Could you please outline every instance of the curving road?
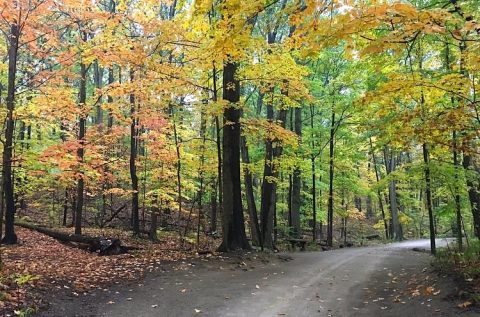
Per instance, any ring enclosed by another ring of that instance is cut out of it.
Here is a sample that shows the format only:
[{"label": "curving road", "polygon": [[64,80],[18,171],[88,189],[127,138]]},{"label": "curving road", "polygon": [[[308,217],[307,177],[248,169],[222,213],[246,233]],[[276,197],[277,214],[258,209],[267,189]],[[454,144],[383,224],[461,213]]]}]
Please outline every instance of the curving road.
[{"label": "curving road", "polygon": [[[429,249],[429,240],[419,240],[372,247],[343,249],[326,252],[299,252],[283,256],[279,261],[239,263],[236,267],[219,261],[186,263],[183,269],[176,270],[172,267],[157,272],[149,276],[141,283],[115,287],[110,290],[69,301],[60,298],[50,311],[45,312],[40,316],[80,316],[141,317],[220,316],[395,316],[454,316],[459,313],[463,316],[478,316],[473,312],[466,312],[456,308],[457,303],[446,300],[453,287],[448,279],[437,279],[430,266],[431,257],[425,252],[413,252],[412,248]],[[438,240],[437,245],[446,244],[447,240]]]}]

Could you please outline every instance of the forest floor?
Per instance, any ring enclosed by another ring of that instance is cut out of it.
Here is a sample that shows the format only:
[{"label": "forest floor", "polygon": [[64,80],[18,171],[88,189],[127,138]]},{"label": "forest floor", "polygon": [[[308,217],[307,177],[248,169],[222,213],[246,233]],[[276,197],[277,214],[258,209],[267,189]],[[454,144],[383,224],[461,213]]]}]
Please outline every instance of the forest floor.
[{"label": "forest floor", "polygon": [[478,316],[480,312],[458,297],[457,282],[451,277],[438,275],[431,265],[431,258],[427,252],[416,252],[411,249],[428,249],[428,241],[422,240],[368,247],[340,249],[327,252],[300,252],[276,255],[261,255],[253,253],[192,259],[156,265],[144,278],[126,283],[121,283],[108,288],[97,288],[85,293],[73,294],[69,288],[47,298],[51,305],[48,309],[36,315],[42,317],[131,316],[176,316],[382,316]]},{"label": "forest floor", "polygon": [[[19,241],[18,245],[1,247],[2,266],[0,278],[0,316],[12,316],[30,313],[38,309],[45,309],[49,303],[48,296],[61,294],[80,298],[96,289],[106,289],[105,287],[130,280],[137,280],[146,274],[159,268],[160,263],[183,261],[190,258],[195,258],[196,253],[189,244],[181,246],[178,238],[174,238],[165,233],[158,242],[154,243],[144,239],[134,239],[129,232],[111,229],[85,229],[84,233],[91,236],[101,236],[120,239],[124,245],[140,248],[141,250],[115,256],[102,256],[74,247],[63,244],[54,239],[40,233],[23,228],[17,227],[16,231]],[[204,241],[204,250],[215,249],[214,241],[208,240]],[[69,232],[74,229],[62,229]]]}]

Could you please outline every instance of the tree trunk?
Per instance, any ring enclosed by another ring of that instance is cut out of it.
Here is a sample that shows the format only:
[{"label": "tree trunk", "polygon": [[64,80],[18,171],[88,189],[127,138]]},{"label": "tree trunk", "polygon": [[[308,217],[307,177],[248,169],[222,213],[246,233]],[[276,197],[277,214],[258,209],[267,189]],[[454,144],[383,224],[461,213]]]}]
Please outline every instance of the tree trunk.
[{"label": "tree trunk", "polygon": [[197,237],[196,245],[198,251],[200,242],[200,236],[201,220],[203,216],[203,207],[204,185],[204,172],[205,158],[205,154],[206,146],[205,148],[206,140],[206,123],[205,114],[202,110],[200,121],[201,121],[200,132],[200,137],[202,141],[200,160],[200,166],[198,172],[198,176],[200,185],[198,192],[198,206],[197,229]]},{"label": "tree trunk", "polygon": [[178,198],[178,228],[180,236],[182,236],[181,229],[181,222],[183,210],[182,209],[183,206],[182,201],[182,193],[181,172],[182,168],[181,159],[180,144],[178,135],[177,130],[177,126],[175,120],[175,116],[173,106],[171,106],[170,111],[171,116],[173,121],[173,125],[174,139],[176,151],[176,175]]},{"label": "tree trunk", "polygon": [[217,231],[217,192],[218,187],[217,186],[218,180],[214,179],[212,182],[210,200],[211,209],[210,212],[210,227],[209,232],[213,233]]},{"label": "tree trunk", "polygon": [[333,215],[334,193],[333,189],[334,189],[333,183],[334,179],[334,151],[335,139],[334,141],[335,135],[335,112],[332,107],[332,112],[330,132],[329,151],[329,193],[328,200],[327,223],[327,245],[331,247],[333,244]]},{"label": "tree trunk", "polygon": [[246,236],[243,211],[242,206],[240,168],[240,138],[241,134],[240,119],[240,109],[237,108],[237,104],[240,100],[240,82],[235,78],[238,67],[238,64],[234,62],[226,62],[224,66],[223,77],[223,99],[230,103],[224,111],[224,124],[222,150],[223,156],[223,200],[222,220],[223,241],[219,248],[220,251],[230,251],[238,249],[251,249]]},{"label": "tree trunk", "polygon": [[[296,166],[292,176],[291,202],[291,225],[293,229],[293,236],[296,238],[300,237],[301,231],[300,215],[301,209],[301,196],[300,198],[302,180],[301,176],[301,172],[300,167]],[[294,131],[300,139],[302,135],[302,107],[297,107],[294,111],[295,116],[294,125]],[[315,223],[314,226],[315,229]]]},{"label": "tree trunk", "polygon": [[157,241],[158,239],[157,234],[158,220],[158,216],[160,213],[160,209],[158,206],[158,198],[156,194],[154,197],[153,207],[151,213],[151,221],[149,235],[149,239],[152,241]]},{"label": "tree trunk", "polygon": [[[216,192],[218,195],[218,204],[212,210],[211,224],[212,232],[217,230],[217,223],[218,213],[222,214],[223,202],[223,188],[222,181],[223,183],[222,168],[222,142],[221,129],[219,120],[219,116],[215,116],[215,126],[217,157],[217,187]],[[215,63],[213,66],[213,101],[216,102],[218,101],[217,89],[217,77]],[[216,193],[215,200],[217,197]]]},{"label": "tree trunk", "polygon": [[[386,239],[389,239],[389,230],[387,221],[385,213],[385,209],[383,203],[382,194],[380,190],[381,189],[377,189],[377,193],[379,202],[379,206],[381,211],[382,219],[384,224],[385,236]],[[380,179],[376,157],[371,138],[370,139],[370,146],[372,158],[372,161],[374,168],[376,179],[377,184],[379,183]]]},{"label": "tree trunk", "polygon": [[[129,167],[131,180],[132,196],[132,209],[131,213],[132,227],[133,234],[136,236],[140,234],[139,217],[139,202],[138,179],[137,170],[136,166],[136,162],[138,146],[138,119],[136,111],[136,104],[135,97],[134,93],[130,93],[130,113],[131,117],[130,136],[130,152]],[[133,84],[134,78],[134,72],[130,70],[130,79]]]},{"label": "tree trunk", "polygon": [[68,196],[69,191],[67,187],[65,190],[64,196],[63,209],[63,213],[62,226],[66,227],[67,225],[68,208],[69,200],[69,194]]},{"label": "tree trunk", "polygon": [[472,217],[473,215],[473,221],[474,233],[477,238],[480,239],[480,185],[477,179],[471,179],[474,178],[478,178],[477,174],[473,175],[469,174],[472,172],[470,169],[475,167],[472,161],[472,156],[469,154],[464,154],[463,162],[462,165],[465,170],[466,174],[466,179],[468,190],[468,195],[471,207]]},{"label": "tree trunk", "polygon": [[[114,83],[114,73],[113,66],[111,66],[108,71],[108,84],[111,85]],[[110,130],[113,126],[113,114],[111,110],[109,110],[108,113],[107,128]],[[113,103],[113,97],[110,95],[108,95],[107,100],[108,103]]]},{"label": "tree trunk", "polygon": [[17,238],[14,227],[15,210],[14,191],[14,187],[12,173],[13,143],[14,131],[14,119],[13,117],[15,105],[15,93],[16,79],[17,63],[19,39],[20,34],[18,25],[12,23],[10,30],[8,56],[9,60],[8,71],[7,104],[7,112],[4,147],[3,158],[3,190],[6,202],[5,223],[5,235],[1,241],[5,244],[17,244]]},{"label": "tree trunk", "polygon": [[430,233],[431,252],[434,256],[436,254],[435,235],[435,228],[432,202],[431,191],[430,166],[429,168],[429,152],[426,144],[423,144],[423,155],[425,167],[424,165],[425,182],[426,202],[429,217]]},{"label": "tree trunk", "polygon": [[[396,181],[392,179],[389,182],[389,198],[391,217],[392,227],[392,231],[390,237],[394,240],[399,241],[403,240],[403,235],[401,225],[399,221],[398,215],[397,196],[396,185]],[[396,168],[396,163],[397,165],[396,159],[391,151],[389,152],[385,147],[385,162],[387,174],[391,174]]]},{"label": "tree trunk", "polygon": [[[272,178],[274,177],[273,170],[273,143],[271,140],[267,140],[265,144],[265,159],[263,179],[261,190],[261,212],[260,216],[261,220],[261,237],[262,247],[270,249],[274,248],[272,236],[273,232],[273,205],[275,204],[274,189],[275,184]],[[267,119],[273,124],[274,116],[273,105],[269,104],[267,106]]]},{"label": "tree trunk", "polygon": [[[275,249],[274,241],[273,238],[276,209],[277,186],[276,179],[278,176],[278,170],[274,167],[275,160],[281,156],[283,149],[281,145],[274,147],[272,140],[267,140],[266,144],[264,172],[262,187],[261,206],[261,240],[263,248]],[[277,121],[280,121],[283,128],[285,127],[287,111],[284,109],[279,109],[277,116]],[[267,107],[267,121],[268,119],[272,124],[274,120],[274,113],[273,106],[269,104]]]},{"label": "tree trunk", "polygon": [[461,199],[458,181],[459,181],[459,165],[457,145],[457,138],[456,131],[453,131],[452,135],[453,151],[453,162],[455,171],[454,172],[454,178],[455,184],[454,188],[455,192],[455,204],[456,216],[457,238],[457,243],[459,251],[462,252],[463,250],[463,243],[462,224],[461,201]]},{"label": "tree trunk", "polygon": [[[94,80],[95,88],[99,91],[102,87],[103,70],[100,66],[98,62],[99,61],[95,61],[94,66]],[[101,132],[103,128],[103,111],[101,103],[102,103],[100,98],[96,107],[96,113],[95,122],[98,126],[98,130]]]},{"label": "tree trunk", "polygon": [[[310,158],[311,162],[311,167],[312,189],[311,187],[312,203],[313,222],[312,229],[312,240],[315,241],[317,234],[316,228],[317,224],[317,210],[316,199],[317,201],[316,194],[316,158],[313,152]],[[312,145],[311,143],[312,151],[315,151],[315,141],[313,129],[314,127],[314,109],[313,105],[310,105],[310,122]],[[320,238],[323,238],[322,226],[322,222],[320,222]],[[321,197],[321,191],[320,194]]]},{"label": "tree trunk", "polygon": [[129,247],[121,246],[121,241],[115,238],[93,237],[81,235],[65,233],[61,232],[42,226],[32,224],[28,223],[21,222],[16,224],[16,225],[27,229],[36,231],[56,239],[63,242],[72,242],[82,244],[88,246],[89,251],[93,252],[100,251],[99,254],[102,255],[115,255],[125,253],[129,250],[138,250],[138,247]]},{"label": "tree trunk", "polygon": [[[251,232],[252,240],[252,244],[256,246],[261,246],[260,241],[260,229],[253,187],[253,178],[248,166],[244,166],[244,171],[245,191],[247,202],[247,206],[249,213]],[[241,148],[242,160],[245,165],[250,163],[249,157],[248,148],[245,137],[243,135],[241,138]]]},{"label": "tree trunk", "polygon": [[[82,62],[80,66],[80,78],[79,101],[79,106],[81,109],[79,120],[79,128],[78,139],[79,143],[77,151],[77,159],[79,163],[79,177],[77,183],[77,189],[76,202],[77,202],[75,214],[75,234],[81,234],[82,228],[82,215],[84,204],[84,172],[83,168],[85,149],[86,123],[86,118],[87,114],[85,113],[86,93],[86,81],[87,69],[86,65]],[[84,35],[84,41],[86,41],[86,35]]]}]

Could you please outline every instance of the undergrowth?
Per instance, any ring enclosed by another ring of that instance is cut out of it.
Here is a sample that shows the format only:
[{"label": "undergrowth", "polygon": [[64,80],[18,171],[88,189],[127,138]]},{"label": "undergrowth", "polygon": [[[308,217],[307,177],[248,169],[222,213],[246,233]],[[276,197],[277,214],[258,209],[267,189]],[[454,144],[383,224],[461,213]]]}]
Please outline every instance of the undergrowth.
[{"label": "undergrowth", "polygon": [[442,248],[437,251],[437,255],[433,263],[436,269],[442,273],[452,275],[459,281],[462,289],[460,290],[458,295],[468,300],[470,304],[480,305],[480,241],[476,240],[470,242],[461,253],[456,245],[452,244],[445,248]]}]

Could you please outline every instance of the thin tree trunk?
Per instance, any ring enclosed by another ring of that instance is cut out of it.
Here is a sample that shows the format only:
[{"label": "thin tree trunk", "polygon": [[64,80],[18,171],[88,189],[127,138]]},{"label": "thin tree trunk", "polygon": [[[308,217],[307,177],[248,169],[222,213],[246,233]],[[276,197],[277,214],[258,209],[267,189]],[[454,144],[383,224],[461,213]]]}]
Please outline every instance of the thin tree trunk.
[{"label": "thin tree trunk", "polygon": [[[311,158],[311,167],[312,187],[311,191],[312,199],[312,213],[313,213],[312,240],[315,241],[316,239],[317,212],[316,181],[316,158],[314,154],[312,154],[310,160]],[[313,129],[314,127],[314,109],[313,105],[310,105],[310,122],[312,145],[312,153],[315,149],[315,141]],[[321,239],[323,233],[320,231]],[[320,195],[321,197],[321,192]]]},{"label": "thin tree trunk", "polygon": [[459,251],[462,252],[463,250],[463,242],[462,225],[461,202],[461,198],[458,183],[459,177],[458,172],[459,174],[459,165],[457,145],[457,138],[456,131],[453,131],[452,137],[453,145],[453,162],[455,170],[455,187],[454,185],[455,193],[455,205],[456,215],[457,237],[457,243]]},{"label": "thin tree trunk", "polygon": [[[94,80],[95,88],[98,90],[102,88],[103,69],[100,66],[97,59],[94,64]],[[102,103],[101,99],[100,98],[96,107],[96,113],[95,122],[97,125],[99,132],[102,132],[103,128],[103,111],[101,103]]]},{"label": "thin tree trunk", "polygon": [[68,194],[69,192],[67,187],[65,190],[64,196],[63,211],[63,215],[62,224],[65,228],[67,225],[68,207],[69,199]]},{"label": "thin tree trunk", "polygon": [[[215,193],[215,207],[212,206],[211,215],[211,231],[213,232],[217,231],[217,222],[218,214],[220,211],[220,215],[223,207],[223,188],[222,183],[223,179],[222,174],[222,152],[221,129],[218,115],[214,119],[215,123],[216,140],[217,158],[217,181]],[[216,102],[218,101],[218,97],[217,76],[215,62],[213,65],[213,101]],[[216,200],[218,195],[218,205]]]},{"label": "thin tree trunk", "polygon": [[[85,149],[86,125],[86,120],[87,114],[85,113],[86,93],[86,83],[87,69],[86,65],[82,62],[80,66],[80,78],[79,101],[79,105],[81,109],[79,120],[79,131],[78,136],[79,146],[77,150],[77,159],[80,165],[79,177],[77,182],[77,186],[75,220],[75,234],[81,234],[82,228],[82,216],[84,204],[84,173],[83,168]],[[83,37],[84,42],[88,39],[85,33]]]},{"label": "thin tree trunk", "polygon": [[174,139],[176,150],[176,175],[177,181],[178,203],[178,228],[180,236],[182,236],[181,226],[180,224],[182,216],[183,211],[182,210],[182,195],[181,172],[182,167],[181,160],[181,156],[179,139],[177,131],[177,126],[176,124],[174,111],[172,106],[170,110],[173,122]]},{"label": "thin tree trunk", "polygon": [[[261,237],[262,247],[270,249],[274,248],[272,239],[273,227],[273,209],[272,207],[274,203],[274,185],[271,179],[273,176],[273,146],[272,141],[267,140],[265,147],[265,160],[261,193]],[[267,107],[267,120],[273,121],[273,106],[269,104]]]},{"label": "thin tree trunk", "polygon": [[[403,235],[401,225],[399,221],[398,214],[397,198],[396,181],[392,179],[389,182],[389,201],[391,216],[391,220],[392,224],[390,237],[394,240],[399,241],[403,240]],[[396,163],[396,159],[391,151],[390,152],[385,148],[384,154],[385,158],[385,162],[387,173],[388,175],[395,171],[397,162]]]},{"label": "thin tree trunk", "polygon": [[149,235],[149,239],[152,241],[158,241],[157,232],[158,223],[157,225],[158,215],[158,208],[154,207],[152,210],[151,217],[151,221]]},{"label": "thin tree trunk", "polygon": [[204,185],[204,172],[205,158],[205,154],[206,146],[205,148],[206,140],[206,121],[204,112],[202,110],[200,121],[201,121],[200,132],[200,137],[202,141],[200,160],[199,175],[199,180],[200,186],[198,192],[198,208],[197,231],[197,237],[196,245],[198,251],[200,242],[200,237],[201,219],[203,216],[203,207]]},{"label": "thin tree trunk", "polygon": [[[136,105],[135,94],[131,92],[130,97],[130,113],[131,117],[130,136],[130,152],[129,167],[131,180],[132,196],[132,209],[131,213],[132,221],[132,228],[133,234],[137,236],[140,232],[139,217],[139,201],[138,180],[136,162],[138,146],[138,116],[136,112]],[[130,70],[130,79],[133,84],[134,78],[134,72]]]},{"label": "thin tree trunk", "polygon": [[[113,122],[114,120],[113,118],[113,114],[111,110],[109,110],[108,113],[107,127],[110,131],[113,126]],[[113,66],[111,66],[108,71],[108,84],[111,85],[114,83],[114,73]],[[108,94],[107,101],[109,104],[113,103],[113,98],[110,94],[109,96]]]},{"label": "thin tree trunk", "polygon": [[[377,193],[379,202],[379,206],[381,211],[382,219],[384,224],[385,236],[386,239],[389,239],[389,232],[388,225],[385,213],[385,209],[383,203],[382,194],[380,190],[381,189],[377,189]],[[380,179],[376,157],[371,138],[370,139],[370,146],[372,157],[372,161],[374,168],[376,179],[377,184],[379,183]]]},{"label": "thin tree trunk", "polygon": [[[250,224],[252,240],[252,244],[256,246],[261,246],[260,239],[260,229],[257,210],[256,205],[253,188],[253,178],[248,166],[244,166],[245,195],[246,194],[248,213],[249,211]],[[250,163],[248,148],[246,143],[246,139],[243,135],[241,138],[241,148],[242,160],[245,165],[251,164]]]},{"label": "thin tree trunk", "polygon": [[332,107],[332,112],[330,132],[329,151],[329,188],[328,207],[327,216],[328,220],[327,227],[327,246],[333,246],[333,215],[334,193],[333,189],[334,189],[333,183],[334,179],[334,156],[335,134],[335,112]]},{"label": "thin tree trunk", "polygon": [[210,201],[211,208],[210,213],[210,233],[213,233],[217,231],[217,205],[218,207],[217,200],[217,192],[218,188],[217,184],[219,180],[215,179],[212,183]]},{"label": "thin tree trunk", "polygon": [[[299,237],[301,233],[300,213],[301,209],[301,196],[300,198],[302,180],[300,167],[296,166],[292,176],[291,202],[291,225],[293,228],[293,233],[294,237]],[[294,111],[295,116],[294,127],[294,131],[300,139],[302,135],[302,107],[297,107]],[[315,229],[315,223],[314,226]]]},{"label": "thin tree trunk", "polygon": [[435,235],[435,228],[433,210],[431,192],[431,181],[430,177],[429,156],[429,152],[426,144],[423,144],[423,155],[424,161],[425,167],[424,165],[425,182],[426,186],[425,190],[426,194],[426,200],[427,208],[429,216],[430,234],[431,252],[434,256],[436,254]]}]

